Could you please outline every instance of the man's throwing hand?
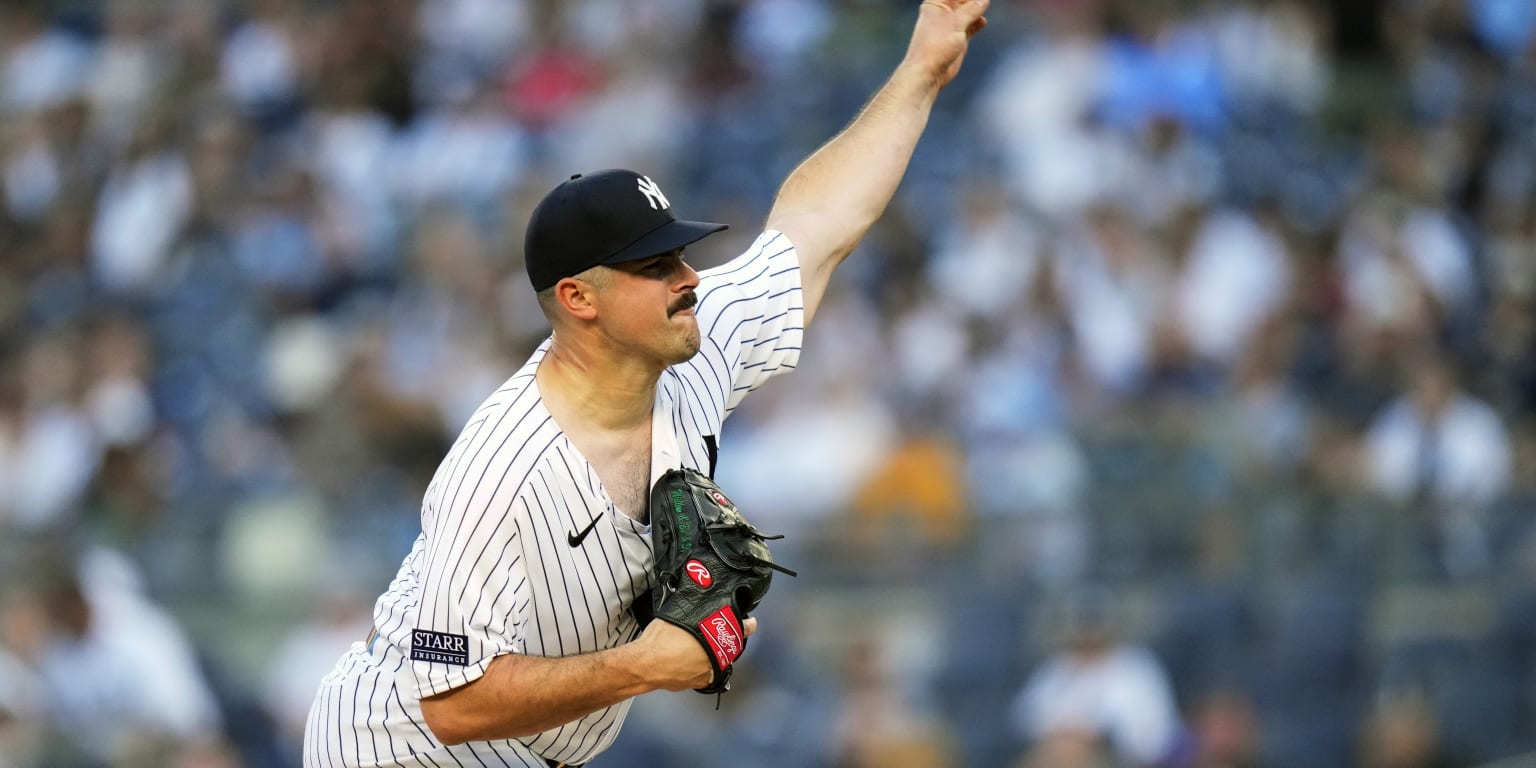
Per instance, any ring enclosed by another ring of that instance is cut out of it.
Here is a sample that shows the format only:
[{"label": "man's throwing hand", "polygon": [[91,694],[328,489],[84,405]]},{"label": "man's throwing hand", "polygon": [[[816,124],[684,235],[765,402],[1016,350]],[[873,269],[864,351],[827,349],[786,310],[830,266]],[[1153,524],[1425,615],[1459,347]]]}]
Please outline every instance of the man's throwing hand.
[{"label": "man's throwing hand", "polygon": [[948,84],[959,71],[971,37],[983,29],[987,23],[984,15],[990,4],[990,0],[924,0],[919,10],[919,15],[907,53],[907,60],[927,71],[935,86],[942,87]]}]

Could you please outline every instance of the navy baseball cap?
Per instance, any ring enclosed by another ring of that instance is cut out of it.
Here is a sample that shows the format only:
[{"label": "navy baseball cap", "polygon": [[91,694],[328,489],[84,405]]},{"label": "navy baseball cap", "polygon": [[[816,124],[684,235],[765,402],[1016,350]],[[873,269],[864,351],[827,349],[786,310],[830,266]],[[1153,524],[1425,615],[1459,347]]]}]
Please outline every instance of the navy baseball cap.
[{"label": "navy baseball cap", "polygon": [[728,228],[725,224],[675,219],[669,201],[651,179],[632,170],[610,169],[587,174],[576,174],[550,191],[533,210],[526,230],[524,252],[527,271],[534,290],[541,291],[594,266],[616,264],[666,253]]}]

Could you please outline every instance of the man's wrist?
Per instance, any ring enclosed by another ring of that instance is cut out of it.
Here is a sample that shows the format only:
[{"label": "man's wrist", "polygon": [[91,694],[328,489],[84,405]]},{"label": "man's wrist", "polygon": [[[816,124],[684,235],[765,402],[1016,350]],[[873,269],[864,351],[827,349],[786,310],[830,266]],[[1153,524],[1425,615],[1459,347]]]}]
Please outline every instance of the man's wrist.
[{"label": "man's wrist", "polygon": [[619,646],[604,653],[606,662],[612,666],[614,678],[619,684],[620,691],[628,698],[664,688],[664,684],[657,676],[661,668],[642,636],[634,641]]},{"label": "man's wrist", "polygon": [[909,52],[894,70],[887,84],[887,88],[894,90],[898,96],[920,102],[932,102],[943,87],[943,74],[931,65]]}]

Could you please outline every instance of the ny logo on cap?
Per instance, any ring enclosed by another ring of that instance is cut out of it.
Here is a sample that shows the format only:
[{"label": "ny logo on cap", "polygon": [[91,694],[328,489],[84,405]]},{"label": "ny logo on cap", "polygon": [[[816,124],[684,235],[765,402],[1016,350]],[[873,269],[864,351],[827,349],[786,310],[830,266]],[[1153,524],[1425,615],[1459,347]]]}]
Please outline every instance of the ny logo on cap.
[{"label": "ny logo on cap", "polygon": [[646,197],[652,208],[657,210],[670,208],[670,204],[659,188],[652,180],[645,176],[641,176],[638,182],[638,189]]}]

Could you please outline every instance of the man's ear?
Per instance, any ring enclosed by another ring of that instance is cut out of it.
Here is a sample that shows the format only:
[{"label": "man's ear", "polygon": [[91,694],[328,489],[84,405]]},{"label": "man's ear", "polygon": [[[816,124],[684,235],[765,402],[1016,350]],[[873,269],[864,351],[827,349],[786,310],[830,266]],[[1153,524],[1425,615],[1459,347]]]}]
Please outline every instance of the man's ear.
[{"label": "man's ear", "polygon": [[554,287],[554,296],[556,301],[566,313],[577,319],[588,320],[594,319],[597,313],[596,302],[596,294],[597,286],[591,282],[575,277],[568,277],[560,280]]}]

